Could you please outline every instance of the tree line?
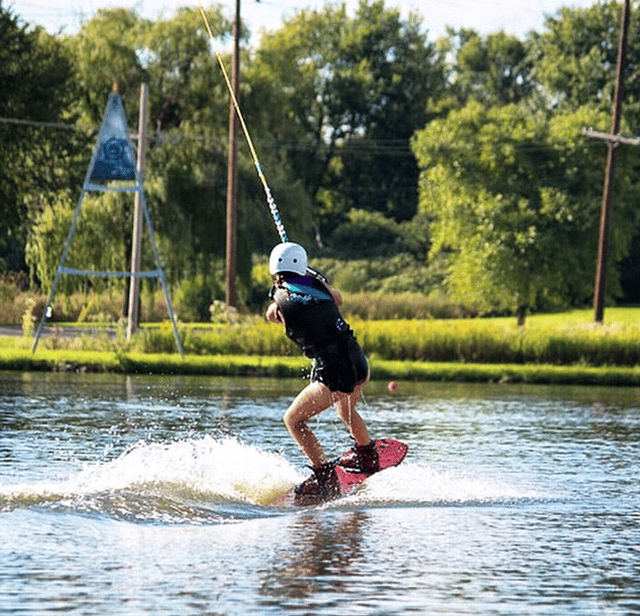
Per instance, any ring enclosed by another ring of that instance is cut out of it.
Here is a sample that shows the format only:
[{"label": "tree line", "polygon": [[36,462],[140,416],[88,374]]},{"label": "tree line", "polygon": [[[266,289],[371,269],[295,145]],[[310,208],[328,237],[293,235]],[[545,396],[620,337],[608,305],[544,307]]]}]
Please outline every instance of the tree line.
[{"label": "tree line", "polygon": [[[590,9],[562,9],[546,19],[544,29],[519,38],[500,31],[483,37],[473,30],[448,28],[446,36],[430,41],[427,21],[416,12],[404,17],[380,0],[362,0],[352,16],[342,4],[299,12],[250,47],[245,36],[241,54],[240,103],[290,238],[303,243],[314,256],[402,263],[403,273],[389,289],[441,293],[486,312],[521,312],[586,304],[592,296],[606,147],[582,134],[584,127],[609,130],[622,3],[595,3]],[[101,9],[75,35],[51,34],[26,23],[0,0],[0,229],[0,272],[29,271],[32,283],[46,290],[51,286],[109,93],[116,82],[132,129],[137,126],[140,83],[148,82],[150,127],[145,186],[165,271],[173,286],[194,285],[213,298],[221,293],[224,255],[228,110],[228,94],[211,45],[227,46],[232,27],[219,4],[206,8],[216,39],[212,43],[198,9],[182,8],[166,19],[145,20],[132,9]],[[621,145],[617,168],[608,292],[611,299],[640,301],[638,147]],[[131,205],[123,194],[111,193],[86,199],[67,265],[85,268],[128,270]],[[248,151],[240,146],[239,176],[238,265],[241,298],[251,300],[253,255],[266,255],[278,238]],[[632,86],[638,79],[640,44],[637,28],[630,28],[622,132],[634,135],[640,122],[640,102]],[[73,278],[61,290],[69,292],[81,282]],[[632,15],[640,9],[639,0],[632,2]]]}]

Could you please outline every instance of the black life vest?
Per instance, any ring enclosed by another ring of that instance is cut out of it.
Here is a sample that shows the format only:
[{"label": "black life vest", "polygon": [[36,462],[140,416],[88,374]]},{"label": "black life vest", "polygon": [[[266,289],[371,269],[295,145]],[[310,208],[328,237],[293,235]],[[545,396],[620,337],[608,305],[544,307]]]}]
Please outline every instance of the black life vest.
[{"label": "black life vest", "polygon": [[272,288],[270,296],[277,304],[283,315],[287,337],[297,344],[305,355],[311,358],[320,357],[330,345],[351,332],[347,323],[343,320],[338,308],[328,290],[320,281],[310,276],[289,279],[283,283]]}]

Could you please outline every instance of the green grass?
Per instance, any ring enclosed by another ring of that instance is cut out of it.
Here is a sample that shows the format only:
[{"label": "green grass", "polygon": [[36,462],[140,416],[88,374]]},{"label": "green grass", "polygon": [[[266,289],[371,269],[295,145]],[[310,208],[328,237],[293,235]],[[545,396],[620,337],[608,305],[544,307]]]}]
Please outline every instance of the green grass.
[{"label": "green grass", "polygon": [[[590,326],[594,325],[594,312],[592,308],[585,308],[556,313],[534,314],[527,317],[525,327],[564,327],[573,325]],[[640,325],[640,307],[611,307],[604,310],[604,327],[614,327],[618,325]],[[511,325],[515,323],[515,317],[482,318],[483,321]]]},{"label": "green grass", "polygon": [[[176,354],[135,354],[100,352],[40,351],[34,354],[29,349],[0,350],[0,370],[40,371],[110,372],[132,374],[174,374],[236,376],[301,377],[308,373],[309,361],[302,357],[277,357],[224,355],[206,356],[189,356],[182,358]],[[442,363],[372,360],[372,379],[379,380],[485,382],[583,385],[640,386],[640,367],[607,367],[527,365]]]},{"label": "green grass", "polygon": [[354,323],[354,327],[363,346],[368,353],[380,358],[425,361],[480,363],[544,363],[566,365],[581,363],[588,365],[623,365],[632,366],[640,363],[640,323],[615,324],[608,326],[562,322],[552,325],[529,323],[526,328],[519,328],[511,321],[495,319],[473,319],[468,320],[418,321],[382,321]]},{"label": "green grass", "polygon": [[[525,328],[517,328],[513,318],[426,320],[355,321],[351,323],[371,362],[373,379],[386,379],[595,384],[636,386],[640,384],[640,308],[611,308],[606,310],[604,326],[594,325],[591,309],[528,317]],[[254,317],[236,324],[180,326],[186,358],[177,355],[171,325],[166,322],[158,326],[145,326],[131,344],[124,341],[120,332],[114,340],[103,334],[95,335],[85,334],[72,340],[61,337],[42,339],[37,353],[31,353],[32,338],[0,338],[0,370],[83,370],[159,374],[175,373],[229,375],[299,376],[307,370],[309,363],[285,337],[282,327]]]},{"label": "green grass", "polygon": [[[37,371],[112,372],[130,374],[177,374],[231,376],[299,377],[308,373],[309,361],[302,357],[276,357],[225,355],[181,357],[175,354],[121,354],[102,352],[39,351],[34,354],[24,349],[0,351],[0,370]],[[636,387],[640,385],[640,367],[633,368],[613,366],[605,367],[493,364],[473,364],[393,361],[373,360],[371,364],[372,378],[378,380],[487,382],[502,383],[545,383],[575,385],[599,385]]]}]

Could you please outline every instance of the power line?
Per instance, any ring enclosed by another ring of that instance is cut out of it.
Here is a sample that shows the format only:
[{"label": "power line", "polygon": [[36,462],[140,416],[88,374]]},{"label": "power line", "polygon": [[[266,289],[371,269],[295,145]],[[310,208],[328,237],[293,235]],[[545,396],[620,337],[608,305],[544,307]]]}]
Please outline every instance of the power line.
[{"label": "power line", "polygon": [[[408,143],[409,139],[375,139],[353,143],[349,143],[336,147],[336,152],[359,154],[365,155],[380,154],[406,156],[408,152],[407,148],[403,146]],[[81,128],[72,124],[30,120],[15,118],[0,117],[0,123],[46,128],[87,132],[97,130],[97,126]],[[298,151],[310,151],[314,150],[325,151],[328,146],[323,144],[314,144],[303,141],[270,139],[263,139],[257,141],[261,147],[271,149],[279,146]],[[205,142],[211,137],[202,134],[187,135],[183,133],[172,133],[170,137],[165,132],[158,132],[150,140],[161,143],[177,144],[181,141],[201,141]],[[132,135],[132,139],[138,136]]]},{"label": "power line", "polygon": [[77,131],[81,130],[76,125],[54,122],[48,122],[27,120],[12,118],[0,117],[0,123],[12,124],[29,126],[60,129]]},{"label": "power line", "polygon": [[[334,147],[335,155],[362,156],[415,157],[408,145],[409,139],[393,139],[370,139],[354,142],[350,142]],[[299,140],[289,139],[265,138],[256,140],[257,146],[262,150],[274,150],[281,148],[302,153],[315,151],[326,154],[330,146],[323,143],[311,143],[304,139]],[[79,127],[69,123],[28,120],[17,118],[0,117],[0,124],[9,124],[57,130],[68,130],[87,133],[95,132],[98,127],[94,126]],[[203,134],[193,134],[189,135],[179,132],[156,132],[148,141],[154,143],[176,145],[184,141],[199,141],[205,144],[211,140],[211,136]],[[508,145],[513,145],[518,151],[531,153],[547,151],[554,148],[554,145],[541,142],[515,143],[507,140]],[[635,146],[639,138],[629,138],[626,142],[632,142]],[[589,135],[589,131],[585,129],[582,134]],[[133,140],[137,139],[137,135],[130,135]],[[625,138],[619,137],[618,140],[622,142]]]}]

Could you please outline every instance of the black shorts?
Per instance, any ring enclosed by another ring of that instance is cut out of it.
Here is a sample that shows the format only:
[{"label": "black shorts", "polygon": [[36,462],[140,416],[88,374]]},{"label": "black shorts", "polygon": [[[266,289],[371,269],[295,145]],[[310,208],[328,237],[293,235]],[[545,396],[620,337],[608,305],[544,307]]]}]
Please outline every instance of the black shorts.
[{"label": "black shorts", "polygon": [[369,366],[365,355],[355,338],[351,335],[346,335],[339,340],[331,344],[314,358],[314,365],[311,376],[311,381],[318,381],[324,384],[333,392],[352,393],[357,385],[366,381],[369,374]]}]

